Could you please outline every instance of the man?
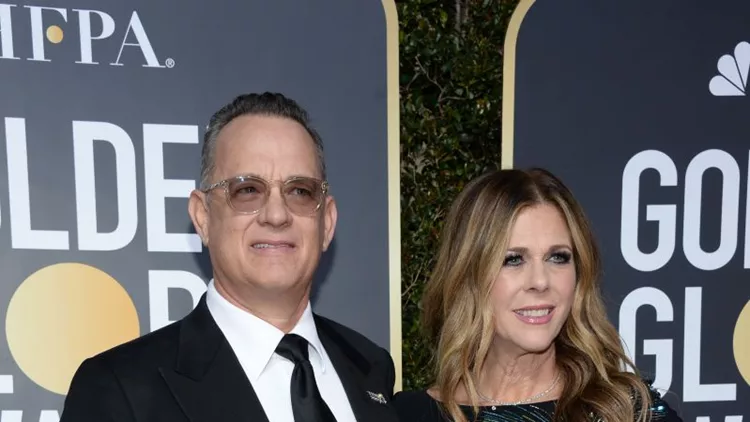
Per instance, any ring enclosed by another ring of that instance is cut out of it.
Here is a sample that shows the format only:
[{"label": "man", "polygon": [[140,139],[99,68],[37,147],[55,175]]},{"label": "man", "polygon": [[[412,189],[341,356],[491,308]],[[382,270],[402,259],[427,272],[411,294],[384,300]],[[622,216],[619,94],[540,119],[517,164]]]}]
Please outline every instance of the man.
[{"label": "man", "polygon": [[214,276],[195,310],[180,321],[84,361],[73,377],[60,422],[136,421],[141,422],[191,421],[196,422],[247,421],[291,422],[354,421],[388,422],[397,420],[389,402],[394,386],[395,369],[390,354],[358,333],[312,313],[309,300],[313,275],[321,256],[333,238],[337,215],[335,200],[328,193],[321,137],[311,128],[305,111],[297,103],[279,94],[242,95],[213,115],[204,138],[200,188],[189,197],[189,213],[197,232],[210,252]]}]

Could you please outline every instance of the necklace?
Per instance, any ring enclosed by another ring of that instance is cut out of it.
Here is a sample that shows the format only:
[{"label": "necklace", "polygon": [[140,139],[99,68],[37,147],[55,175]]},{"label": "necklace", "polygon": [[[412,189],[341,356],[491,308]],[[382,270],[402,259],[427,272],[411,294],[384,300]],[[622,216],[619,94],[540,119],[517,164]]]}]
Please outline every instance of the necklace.
[{"label": "necklace", "polygon": [[484,396],[481,392],[477,391],[477,393],[482,400],[489,403],[492,403],[492,410],[496,410],[496,406],[512,406],[519,405],[527,403],[532,402],[548,394],[555,387],[560,377],[559,372],[549,387],[544,391],[531,397],[519,401],[513,402],[504,402]]}]

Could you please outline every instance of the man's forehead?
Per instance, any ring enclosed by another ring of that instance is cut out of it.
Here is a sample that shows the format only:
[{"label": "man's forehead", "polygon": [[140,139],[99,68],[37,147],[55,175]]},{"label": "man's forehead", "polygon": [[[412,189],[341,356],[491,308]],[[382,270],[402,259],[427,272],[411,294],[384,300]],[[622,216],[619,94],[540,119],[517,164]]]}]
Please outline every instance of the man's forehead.
[{"label": "man's forehead", "polygon": [[239,136],[253,136],[274,135],[299,136],[309,138],[312,142],[312,138],[303,125],[293,119],[281,116],[248,114],[239,116],[228,122],[219,133],[218,138],[225,138]]},{"label": "man's forehead", "polygon": [[287,149],[298,150],[302,153],[310,152],[315,153],[316,147],[315,142],[305,128],[295,121],[290,119],[265,116],[241,116],[229,123],[218,135],[216,141],[216,149],[229,149],[233,154],[240,150],[255,149],[270,152],[275,150],[281,152]]},{"label": "man's forehead", "polygon": [[227,133],[230,136],[219,137],[218,142],[215,163],[225,178],[234,175],[253,173],[267,178],[271,172],[275,178],[281,176],[287,177],[298,174],[310,177],[319,177],[318,155],[315,146],[310,138],[291,134],[277,134],[272,133],[243,135]]}]

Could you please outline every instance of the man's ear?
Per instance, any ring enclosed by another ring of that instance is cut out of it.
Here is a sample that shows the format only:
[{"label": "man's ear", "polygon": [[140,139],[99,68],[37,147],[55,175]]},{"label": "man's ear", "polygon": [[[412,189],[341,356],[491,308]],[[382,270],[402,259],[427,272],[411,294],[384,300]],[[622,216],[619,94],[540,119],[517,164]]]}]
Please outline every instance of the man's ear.
[{"label": "man's ear", "polygon": [[335,199],[331,196],[327,196],[325,202],[323,212],[323,237],[322,250],[326,251],[333,239],[337,221],[337,208]]},{"label": "man's ear", "polygon": [[197,234],[199,235],[204,246],[208,246],[209,240],[208,234],[209,232],[209,220],[208,199],[205,193],[198,190],[193,190],[190,195],[188,205],[188,212]]}]

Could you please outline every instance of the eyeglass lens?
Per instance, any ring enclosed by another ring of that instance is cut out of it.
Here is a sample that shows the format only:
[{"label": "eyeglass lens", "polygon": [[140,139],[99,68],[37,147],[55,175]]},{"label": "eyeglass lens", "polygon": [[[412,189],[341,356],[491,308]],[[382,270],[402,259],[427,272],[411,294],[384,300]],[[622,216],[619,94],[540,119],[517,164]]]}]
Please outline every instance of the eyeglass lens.
[{"label": "eyeglass lens", "polygon": [[[239,212],[252,213],[257,211],[264,206],[270,193],[271,188],[267,182],[259,178],[240,178],[229,182],[227,190],[231,206]],[[322,199],[322,187],[319,181],[313,179],[295,178],[282,184],[281,191],[286,204],[292,212],[299,214],[313,214],[317,209]]]}]

